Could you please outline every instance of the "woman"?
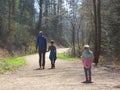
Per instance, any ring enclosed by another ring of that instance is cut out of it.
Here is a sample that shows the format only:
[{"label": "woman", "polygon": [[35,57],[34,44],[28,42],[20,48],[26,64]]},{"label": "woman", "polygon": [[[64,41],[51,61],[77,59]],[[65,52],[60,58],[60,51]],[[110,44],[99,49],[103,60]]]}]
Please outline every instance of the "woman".
[{"label": "woman", "polygon": [[92,83],[91,78],[91,65],[93,61],[94,58],[93,53],[90,49],[89,45],[84,45],[84,51],[82,53],[81,59],[83,63],[85,75],[86,81],[82,82],[85,83]]},{"label": "woman", "polygon": [[38,48],[39,54],[39,65],[41,70],[41,66],[42,66],[44,70],[45,68],[45,57],[47,46],[47,42],[45,37],[44,36],[42,31],[40,31],[38,37],[37,35],[36,44],[36,51]]}]

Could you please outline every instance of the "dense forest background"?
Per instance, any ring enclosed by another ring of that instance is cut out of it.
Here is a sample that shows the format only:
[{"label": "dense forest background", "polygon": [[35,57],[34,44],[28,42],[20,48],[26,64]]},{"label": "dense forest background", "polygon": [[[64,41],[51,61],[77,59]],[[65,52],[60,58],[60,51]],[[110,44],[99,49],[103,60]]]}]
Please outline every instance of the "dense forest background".
[{"label": "dense forest background", "polygon": [[11,56],[14,56],[22,54],[31,53],[35,52],[35,41],[39,31],[42,30],[47,38],[48,42],[52,39],[59,45],[65,46],[69,46],[72,48],[71,55],[76,56],[80,56],[84,44],[89,44],[94,52],[95,56],[95,63],[97,64],[100,59],[104,57],[107,60],[116,60],[114,61],[120,60],[120,29],[120,0],[0,0],[0,57],[6,56],[7,54]]}]

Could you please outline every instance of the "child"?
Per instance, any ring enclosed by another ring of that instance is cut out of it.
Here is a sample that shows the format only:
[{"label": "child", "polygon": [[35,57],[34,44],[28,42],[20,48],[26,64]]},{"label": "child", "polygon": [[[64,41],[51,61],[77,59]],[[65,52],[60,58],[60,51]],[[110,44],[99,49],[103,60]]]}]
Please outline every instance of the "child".
[{"label": "child", "polygon": [[49,46],[48,51],[50,51],[50,55],[49,58],[51,61],[51,69],[54,69],[55,67],[55,62],[57,58],[56,55],[56,47],[54,46],[54,42],[55,41],[51,40],[51,46]]},{"label": "child", "polygon": [[82,83],[92,83],[91,78],[91,65],[94,58],[93,53],[90,49],[89,45],[85,45],[84,48],[84,52],[83,50],[81,58],[84,66],[84,70],[86,79],[87,80]]}]

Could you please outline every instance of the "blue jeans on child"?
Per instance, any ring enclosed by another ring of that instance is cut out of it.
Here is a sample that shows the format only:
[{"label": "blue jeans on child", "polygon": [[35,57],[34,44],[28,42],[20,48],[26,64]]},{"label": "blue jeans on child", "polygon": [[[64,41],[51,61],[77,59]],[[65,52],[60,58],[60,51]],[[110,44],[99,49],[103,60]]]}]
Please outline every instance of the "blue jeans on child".
[{"label": "blue jeans on child", "polygon": [[88,81],[88,78],[91,78],[91,66],[90,68],[86,68],[84,67],[85,76]]}]

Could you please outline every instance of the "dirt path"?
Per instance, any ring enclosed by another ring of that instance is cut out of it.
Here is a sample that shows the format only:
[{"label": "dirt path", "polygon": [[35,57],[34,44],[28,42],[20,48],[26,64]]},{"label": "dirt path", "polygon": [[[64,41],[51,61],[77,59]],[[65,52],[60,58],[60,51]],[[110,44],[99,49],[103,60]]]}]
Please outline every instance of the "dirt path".
[{"label": "dirt path", "polygon": [[[27,62],[27,65],[21,68],[20,68],[15,72],[11,73],[7,73],[3,75],[0,75],[0,90],[120,90],[120,73],[109,72],[105,67],[92,68],[93,75],[93,79],[94,83],[90,84],[84,84],[80,82],[84,81],[84,75],[82,66],[81,61],[73,61],[57,60],[56,65],[56,69],[49,69],[50,67],[50,62],[48,58],[48,54],[47,52],[46,59],[46,69],[44,70],[34,70],[37,69],[39,67],[38,62],[38,54],[36,54],[28,56],[25,57]],[[60,49],[57,51],[62,52],[66,51],[66,49]]]}]

